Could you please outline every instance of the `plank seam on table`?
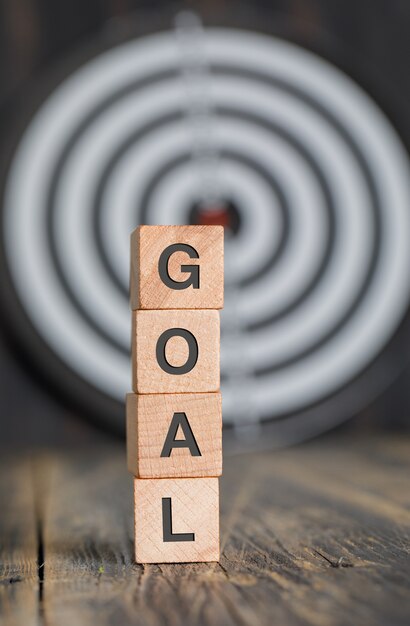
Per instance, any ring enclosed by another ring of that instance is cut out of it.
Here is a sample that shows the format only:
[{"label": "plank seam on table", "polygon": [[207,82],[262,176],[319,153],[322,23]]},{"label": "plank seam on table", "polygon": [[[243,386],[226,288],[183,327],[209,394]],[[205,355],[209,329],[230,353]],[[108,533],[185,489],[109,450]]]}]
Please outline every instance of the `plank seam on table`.
[{"label": "plank seam on table", "polygon": [[44,533],[46,502],[50,495],[51,485],[52,468],[54,464],[54,456],[48,453],[35,459],[33,466],[33,486],[37,531],[37,563],[38,585],[38,623],[42,626],[47,623],[44,602],[44,594],[46,582],[46,559]]},{"label": "plank seam on table", "polygon": [[33,474],[33,479],[34,499],[36,518],[37,544],[37,562],[38,584],[38,593],[39,611],[41,615],[42,609],[43,597],[44,575],[45,564],[44,553],[43,530],[43,517],[41,509],[40,486],[41,482],[39,474],[40,470],[39,462],[34,463]]}]

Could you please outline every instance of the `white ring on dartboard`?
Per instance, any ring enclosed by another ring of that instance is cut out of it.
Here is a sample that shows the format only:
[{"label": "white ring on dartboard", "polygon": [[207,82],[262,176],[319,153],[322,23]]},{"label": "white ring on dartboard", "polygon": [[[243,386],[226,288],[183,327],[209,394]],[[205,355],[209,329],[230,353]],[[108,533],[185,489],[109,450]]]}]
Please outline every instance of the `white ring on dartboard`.
[{"label": "white ring on dartboard", "polygon": [[[245,419],[266,419],[303,408],[335,392],[365,368],[387,343],[403,316],[409,300],[409,164],[404,150],[386,118],[356,85],[328,63],[293,45],[260,35],[221,29],[205,30],[222,186],[228,198],[234,200],[243,220],[244,230],[227,241],[227,299],[222,328],[236,327],[232,337],[222,344],[224,417],[229,424],[240,414]],[[179,74],[177,45],[171,32],[118,46],[79,69],[50,96],[28,127],[14,158],[6,191],[5,217],[7,256],[20,299],[41,336],[73,370],[103,392],[121,400],[129,384],[129,313],[126,299],[129,231],[139,222],[186,223],[195,194],[190,169],[190,140],[183,119],[183,90]],[[238,410],[244,394],[252,398],[252,413]],[[244,375],[228,378],[241,361],[247,363]],[[270,256],[266,219],[277,235],[272,234]],[[176,215],[167,212],[167,201]],[[272,210],[268,216],[269,194]]]}]

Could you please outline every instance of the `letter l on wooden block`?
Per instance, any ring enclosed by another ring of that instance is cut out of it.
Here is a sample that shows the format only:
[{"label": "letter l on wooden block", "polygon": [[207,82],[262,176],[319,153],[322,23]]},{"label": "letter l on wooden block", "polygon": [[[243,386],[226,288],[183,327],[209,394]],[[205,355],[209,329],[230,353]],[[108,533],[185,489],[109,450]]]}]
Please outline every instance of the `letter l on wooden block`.
[{"label": "letter l on wooden block", "polygon": [[138,479],[134,478],[135,515],[135,555],[137,563],[207,562],[219,560],[219,489],[218,478]]},{"label": "letter l on wooden block", "polygon": [[162,498],[162,506],[163,528],[163,542],[195,541],[195,533],[173,533],[172,528],[172,498]]}]

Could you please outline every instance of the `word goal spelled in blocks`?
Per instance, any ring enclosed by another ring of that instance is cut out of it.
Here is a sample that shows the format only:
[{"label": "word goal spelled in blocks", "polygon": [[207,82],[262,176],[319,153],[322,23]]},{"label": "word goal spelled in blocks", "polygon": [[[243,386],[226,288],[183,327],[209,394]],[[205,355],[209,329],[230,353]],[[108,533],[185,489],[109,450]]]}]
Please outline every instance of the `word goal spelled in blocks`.
[{"label": "word goal spelled in blocks", "polygon": [[145,311],[133,311],[133,339],[132,343],[133,391],[140,394],[155,393],[181,393],[218,391],[220,386],[220,371],[219,367],[220,349],[220,321],[218,311],[204,310],[173,310]]},{"label": "word goal spelled in blocks", "polygon": [[223,305],[223,295],[224,231],[222,226],[141,226],[133,232],[131,240],[131,265],[130,298],[132,309],[221,309]]},{"label": "word goal spelled in blocks", "polygon": [[190,394],[161,394],[147,395],[127,394],[127,452],[128,468],[134,476],[142,478],[191,477],[220,476],[222,472],[222,418],[220,393],[194,393]]},{"label": "word goal spelled in blocks", "polygon": [[135,514],[135,545],[136,561],[140,563],[196,562],[215,561],[219,559],[219,491],[218,478],[143,479],[134,478]]},{"label": "word goal spelled in blocks", "polygon": [[135,558],[140,563],[214,561],[219,559],[219,477],[222,471],[222,419],[220,385],[220,327],[219,310],[223,305],[223,228],[211,226],[140,226],[131,236],[132,371],[134,393],[127,395],[127,465],[134,478],[135,536]]}]

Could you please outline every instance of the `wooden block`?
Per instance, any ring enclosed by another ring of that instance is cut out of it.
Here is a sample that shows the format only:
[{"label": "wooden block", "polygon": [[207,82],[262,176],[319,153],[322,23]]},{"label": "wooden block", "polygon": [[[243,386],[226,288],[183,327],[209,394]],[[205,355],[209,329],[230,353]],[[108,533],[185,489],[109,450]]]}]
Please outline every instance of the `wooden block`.
[{"label": "wooden block", "polygon": [[140,479],[135,477],[134,482],[135,526],[135,556],[137,563],[166,563],[219,561],[219,489],[218,478]]},{"label": "wooden block", "polygon": [[170,311],[134,311],[132,315],[133,319],[132,344],[133,391],[140,394],[163,393],[213,392],[219,390],[220,382],[220,323],[218,311],[199,311],[174,310]]},{"label": "wooden block", "polygon": [[220,476],[222,472],[222,426],[221,393],[199,393],[197,394],[163,394],[145,395],[127,394],[127,458],[129,471],[136,477],[145,478],[197,477]]},{"label": "wooden block", "polygon": [[224,230],[222,226],[140,226],[131,235],[131,246],[130,304],[132,309],[223,309],[224,257]]}]

